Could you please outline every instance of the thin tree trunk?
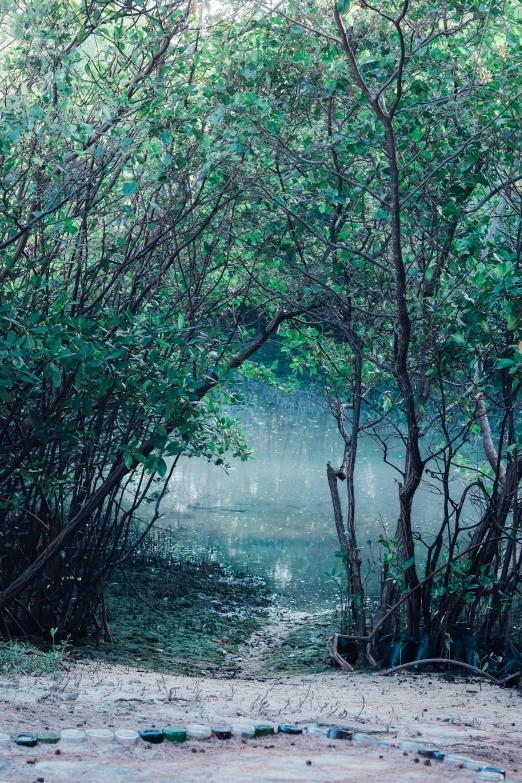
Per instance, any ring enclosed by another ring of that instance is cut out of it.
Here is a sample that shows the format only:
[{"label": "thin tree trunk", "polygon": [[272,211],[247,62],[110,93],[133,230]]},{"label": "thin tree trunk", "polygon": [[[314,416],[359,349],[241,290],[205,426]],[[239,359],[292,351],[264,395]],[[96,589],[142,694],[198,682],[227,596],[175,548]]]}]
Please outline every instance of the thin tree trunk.
[{"label": "thin tree trunk", "polygon": [[334,518],[339,544],[342,552],[349,555],[350,545],[346,533],[338,487],[339,473],[342,468],[334,469],[329,461],[327,464],[327,477],[331,495],[334,514]]},{"label": "thin tree trunk", "polygon": [[[400,190],[399,171],[393,121],[394,114],[398,107],[402,96],[402,76],[405,64],[405,52],[403,48],[396,72],[396,95],[389,110],[374,94],[366,83],[360,70],[338,7],[334,3],[333,8],[334,18],[340,34],[343,47],[355,82],[361,90],[384,130],[387,159],[389,170],[389,208],[391,219],[391,240],[393,264],[395,277],[396,331],[395,358],[395,376],[403,398],[408,432],[406,446],[407,450],[404,481],[399,490],[400,513],[398,526],[404,561],[413,559],[415,550],[411,524],[411,513],[413,498],[421,480],[424,464],[420,454],[419,441],[420,436],[413,389],[408,368],[408,357],[411,335],[411,323],[408,309],[406,275],[402,249]],[[416,636],[420,628],[421,598],[419,591],[415,589],[419,582],[414,559],[405,571],[406,584],[411,594],[408,600],[408,632]],[[400,35],[399,24],[408,10],[406,2],[402,11],[394,22]]]},{"label": "thin tree trunk", "polygon": [[[361,575],[361,563],[356,532],[354,474],[356,462],[360,422],[362,383],[362,359],[360,351],[356,351],[354,358],[354,387],[352,397],[353,404],[352,411],[352,427],[348,457],[346,468],[347,494],[347,529],[350,547],[350,564],[351,588],[353,599],[353,610],[357,634],[363,637],[366,633],[366,620],[364,606],[364,587]],[[366,650],[364,643],[359,643],[359,658],[361,662],[365,660]]]},{"label": "thin tree trunk", "polygon": [[[356,514],[354,478],[360,422],[362,379],[362,356],[358,350],[354,355],[354,382],[352,394],[352,423],[350,436],[345,430],[343,410],[339,410],[337,424],[345,443],[343,462],[340,468],[334,469],[329,462],[327,468],[327,476],[331,494],[337,533],[341,550],[345,556],[345,563],[351,601],[351,609],[358,637],[366,635],[366,621],[364,607],[364,587],[361,574],[361,568],[356,531]],[[338,480],[347,481],[347,529],[345,529],[341,503],[338,488]],[[359,642],[359,663],[366,661],[366,647],[364,642]]]}]

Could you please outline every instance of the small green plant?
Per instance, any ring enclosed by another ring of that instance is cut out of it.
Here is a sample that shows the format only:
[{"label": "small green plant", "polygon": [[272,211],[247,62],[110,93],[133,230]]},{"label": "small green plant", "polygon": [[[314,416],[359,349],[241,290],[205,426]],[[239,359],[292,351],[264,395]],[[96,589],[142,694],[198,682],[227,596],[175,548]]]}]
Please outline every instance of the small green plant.
[{"label": "small green plant", "polygon": [[53,640],[52,650],[46,651],[33,646],[27,643],[11,641],[7,642],[0,642],[0,673],[10,675],[48,675],[54,678],[61,674],[64,669],[70,667],[69,650],[69,641],[64,641],[56,645],[54,639],[55,634],[51,633]]}]

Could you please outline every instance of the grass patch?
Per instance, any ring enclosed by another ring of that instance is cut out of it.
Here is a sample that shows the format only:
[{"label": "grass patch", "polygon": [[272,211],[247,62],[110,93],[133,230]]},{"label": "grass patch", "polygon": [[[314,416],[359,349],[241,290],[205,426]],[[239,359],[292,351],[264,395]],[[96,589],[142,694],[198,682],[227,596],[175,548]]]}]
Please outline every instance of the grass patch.
[{"label": "grass patch", "polygon": [[41,649],[28,643],[11,641],[9,642],[0,642],[0,673],[4,675],[47,675],[53,678],[61,675],[64,670],[69,670],[72,664],[67,643],[61,643],[48,650]]}]

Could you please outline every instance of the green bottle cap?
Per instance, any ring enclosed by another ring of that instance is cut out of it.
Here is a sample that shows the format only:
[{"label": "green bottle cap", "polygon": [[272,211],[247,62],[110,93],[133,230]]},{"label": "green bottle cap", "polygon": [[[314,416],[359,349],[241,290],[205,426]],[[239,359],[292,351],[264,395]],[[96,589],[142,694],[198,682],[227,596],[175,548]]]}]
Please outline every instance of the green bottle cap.
[{"label": "green bottle cap", "polygon": [[338,740],[352,740],[352,732],[346,730],[341,728],[333,728],[328,731],[328,738]]},{"label": "green bottle cap", "polygon": [[34,734],[26,733],[19,733],[12,736],[12,739],[17,745],[25,747],[32,747],[36,746],[37,742],[37,738]]},{"label": "green bottle cap", "polygon": [[187,738],[187,732],[186,728],[178,726],[170,726],[163,728],[162,733],[165,740],[169,742],[180,743],[185,742]]},{"label": "green bottle cap", "polygon": [[274,734],[274,727],[268,724],[255,724],[255,737],[262,737],[272,735]]},{"label": "green bottle cap", "polygon": [[303,733],[303,728],[296,725],[290,724],[283,724],[279,726],[278,731],[281,733],[294,735],[298,735]]},{"label": "green bottle cap", "polygon": [[46,733],[41,733],[37,735],[38,742],[45,744],[54,744],[58,743],[60,738],[59,734],[52,732],[44,732]]},{"label": "green bottle cap", "polygon": [[143,741],[148,742],[152,744],[158,744],[163,742],[163,736],[162,732],[157,729],[147,728],[148,729],[139,730],[139,734]]}]

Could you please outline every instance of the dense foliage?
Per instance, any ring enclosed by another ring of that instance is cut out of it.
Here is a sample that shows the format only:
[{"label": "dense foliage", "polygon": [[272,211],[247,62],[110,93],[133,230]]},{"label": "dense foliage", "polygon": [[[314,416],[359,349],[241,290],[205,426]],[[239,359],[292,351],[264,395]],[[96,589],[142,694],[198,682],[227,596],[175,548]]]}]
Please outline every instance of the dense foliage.
[{"label": "dense foliage", "polygon": [[[1,125],[2,165],[0,226],[2,255],[0,413],[2,432],[0,463],[3,606],[14,623],[83,634],[92,621],[106,627],[102,588],[109,568],[129,554],[127,540],[142,502],[155,503],[154,519],[169,476],[181,452],[224,463],[227,453],[247,455],[242,439],[208,393],[227,373],[230,362],[241,363],[246,354],[232,355],[233,343],[244,342],[251,305],[248,280],[230,253],[230,219],[239,193],[233,168],[242,158],[223,140],[222,148],[205,130],[210,121],[205,82],[194,81],[199,33],[183,3],[147,5],[93,2],[88,8],[61,2],[4,5],[3,88]],[[19,608],[17,594],[26,590],[27,602]],[[102,619],[95,614],[101,601]]]},{"label": "dense foliage", "polygon": [[[270,381],[271,371],[248,361],[276,330],[298,380],[305,377],[336,419],[345,447],[339,466],[326,469],[361,659],[373,660],[376,634],[404,628],[414,638],[427,633],[438,652],[457,629],[506,640],[516,630],[522,559],[519,483],[522,476],[520,410],[522,389],[521,296],[521,5],[517,2],[390,3],[290,2],[271,10],[260,2],[220,8],[219,17],[193,16],[189,5],[100,2],[83,7],[61,0],[4,5],[1,136],[2,357],[0,391],[3,438],[1,485],[3,595],[0,602],[11,621],[83,633],[91,622],[104,625],[103,584],[111,568],[128,553],[128,534],[146,498],[158,506],[178,454],[187,453],[222,462],[228,452],[244,457],[247,452],[231,421],[219,413],[217,392],[226,389],[233,370]],[[388,462],[392,442],[403,444],[397,471],[400,512],[397,529],[382,539],[381,594],[368,596],[357,531],[356,483],[357,447],[361,435],[374,437]],[[423,482],[442,497],[439,533],[425,541],[416,527],[412,504]],[[347,482],[346,513],[339,494],[339,481]],[[479,440],[481,459],[469,458]]]}]

